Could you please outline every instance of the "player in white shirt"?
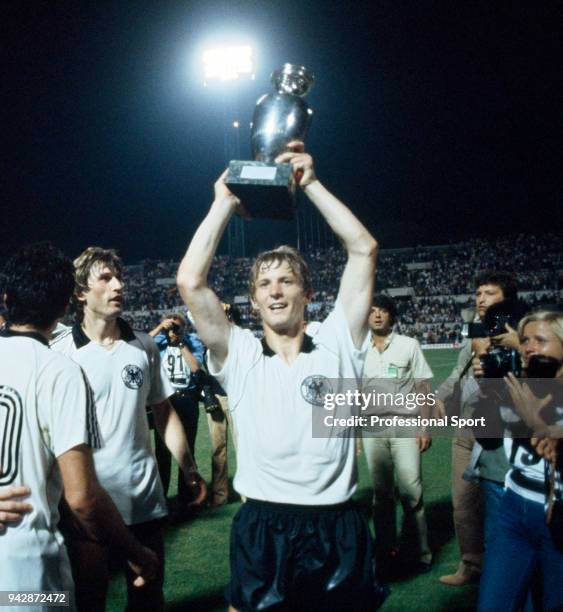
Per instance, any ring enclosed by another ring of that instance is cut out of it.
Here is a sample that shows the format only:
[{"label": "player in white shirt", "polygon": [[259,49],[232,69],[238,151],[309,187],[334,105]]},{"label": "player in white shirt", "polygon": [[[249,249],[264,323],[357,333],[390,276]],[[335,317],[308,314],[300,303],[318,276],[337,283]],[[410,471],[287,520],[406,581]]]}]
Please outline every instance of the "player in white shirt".
[{"label": "player in white shirt", "polygon": [[349,502],[356,486],[355,439],[335,436],[313,437],[313,414],[323,410],[317,391],[330,385],[338,392],[345,378],[359,380],[364,352],[367,348],[367,317],[372,296],[377,242],[347,208],[323,187],[314,174],[312,158],[303,151],[303,143],[295,142],[275,161],[291,163],[303,190],[344,244],[348,257],[334,311],[312,337],[305,334],[304,313],[312,295],[308,269],[298,251],[286,246],[259,256],[252,269],[250,286],[251,302],[263,321],[264,339],[262,343],[249,333],[229,324],[219,300],[207,283],[208,270],[226,225],[241,203],[226,187],[223,174],[215,184],[215,201],[193,238],[178,271],[178,287],[194,318],[197,331],[209,350],[209,369],[226,391],[238,436],[236,490],[248,498],[235,518],[231,532],[231,581],[227,593],[232,610],[284,609],[299,610],[374,610],[378,593],[374,580],[372,546],[366,520]]},{"label": "player in white shirt", "polygon": [[[173,392],[161,365],[159,352],[152,338],[143,333],[135,332],[121,318],[123,295],[122,262],[114,251],[90,246],[74,261],[76,285],[74,299],[77,306],[79,322],[56,337],[52,342],[52,349],[64,353],[81,365],[93,390],[103,447],[94,452],[94,461],[99,480],[108,491],[130,531],[145,545],[154,551],[161,561],[161,571],[155,580],[140,589],[133,589],[134,575],[126,568],[129,610],[149,609],[155,611],[163,609],[164,552],[162,522],[167,512],[163,491],[150,441],[150,436],[145,407],[151,406],[157,429],[180,466],[197,505],[202,503],[206,493],[204,481],[198,473],[189,450],[180,420],[167,399]],[[65,535],[69,548],[79,603],[90,609],[95,605],[103,610],[108,584],[108,562],[112,551],[91,541],[63,520],[67,531]]]},{"label": "player in white shirt", "polygon": [[[94,470],[91,448],[99,446],[99,436],[91,391],[80,367],[67,358],[48,349],[48,338],[58,318],[63,315],[73,291],[74,281],[72,262],[50,244],[44,243],[24,248],[9,260],[5,269],[5,294],[9,323],[0,333],[0,500],[29,493],[29,504],[16,501],[4,508],[9,514],[0,516],[1,520],[10,519],[0,535],[0,591],[45,590],[74,590],[66,549],[58,527],[59,515],[58,506],[63,494],[72,517],[91,538],[112,542],[135,563],[145,567],[148,576],[156,572],[157,560],[155,554],[141,546],[126,528],[109,496],[100,486]],[[137,578],[137,584],[142,585],[145,579]]]}]

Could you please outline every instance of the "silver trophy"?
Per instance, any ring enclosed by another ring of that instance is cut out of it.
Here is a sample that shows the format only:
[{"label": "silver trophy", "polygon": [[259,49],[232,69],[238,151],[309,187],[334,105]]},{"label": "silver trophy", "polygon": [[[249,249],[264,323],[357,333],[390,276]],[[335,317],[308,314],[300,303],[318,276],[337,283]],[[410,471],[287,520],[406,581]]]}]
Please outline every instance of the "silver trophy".
[{"label": "silver trophy", "polygon": [[254,112],[251,131],[251,144],[253,161],[244,161],[234,160],[230,162],[226,182],[230,190],[240,199],[245,210],[253,217],[284,219],[290,219],[294,217],[296,187],[290,163],[275,164],[274,159],[286,149],[288,143],[294,140],[304,140],[311,122],[313,112],[303,99],[313,85],[314,74],[305,67],[286,63],[282,68],[273,72],[271,78],[276,93],[264,94],[257,102]]}]

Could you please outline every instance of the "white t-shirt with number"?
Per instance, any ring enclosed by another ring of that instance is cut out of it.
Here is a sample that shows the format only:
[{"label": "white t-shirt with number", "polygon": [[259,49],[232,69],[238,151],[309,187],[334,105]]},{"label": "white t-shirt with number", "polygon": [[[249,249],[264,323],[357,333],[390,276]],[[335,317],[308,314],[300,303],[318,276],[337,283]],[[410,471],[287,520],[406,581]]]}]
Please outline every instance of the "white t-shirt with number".
[{"label": "white t-shirt with number", "polygon": [[56,459],[76,446],[84,444],[96,446],[99,440],[91,391],[79,366],[67,358],[50,350],[39,335],[4,332],[0,339],[0,490],[11,486],[28,485],[32,491],[28,500],[34,508],[21,522],[9,525],[5,533],[0,535],[0,590],[64,590],[73,588],[69,564],[62,537],[57,526],[59,518],[58,506],[63,492],[63,485]]},{"label": "white t-shirt with number", "polygon": [[164,366],[170,381],[174,389],[180,391],[187,389],[189,385],[191,374],[191,372],[182,354],[181,349],[177,346],[171,346],[169,345],[161,351]]}]

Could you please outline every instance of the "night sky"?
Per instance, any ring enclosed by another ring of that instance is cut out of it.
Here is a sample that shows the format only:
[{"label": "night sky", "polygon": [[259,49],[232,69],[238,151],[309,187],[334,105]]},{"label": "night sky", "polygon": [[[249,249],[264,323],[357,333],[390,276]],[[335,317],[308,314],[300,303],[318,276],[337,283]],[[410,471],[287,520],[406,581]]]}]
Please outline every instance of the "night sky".
[{"label": "night sky", "polygon": [[[492,237],[516,231],[561,230],[561,99],[562,17],[549,2],[405,2],[394,0],[363,2],[315,1],[79,2],[10,2],[3,7],[2,91],[3,95],[1,257],[25,243],[49,238],[72,257],[91,244],[117,248],[129,264],[146,257],[179,259],[212,199],[212,184],[233,152],[232,119],[240,119],[240,158],[250,158],[248,126],[257,97],[270,91],[269,73],[285,62],[304,64],[316,73],[316,83],[307,100],[315,113],[306,148],[315,156],[318,177],[366,223],[384,248],[450,242],[474,236]],[[235,83],[235,88],[203,87],[199,56],[206,44],[239,40],[253,44],[257,54],[256,81]],[[292,224],[253,222],[246,224],[248,251],[295,238]]]}]

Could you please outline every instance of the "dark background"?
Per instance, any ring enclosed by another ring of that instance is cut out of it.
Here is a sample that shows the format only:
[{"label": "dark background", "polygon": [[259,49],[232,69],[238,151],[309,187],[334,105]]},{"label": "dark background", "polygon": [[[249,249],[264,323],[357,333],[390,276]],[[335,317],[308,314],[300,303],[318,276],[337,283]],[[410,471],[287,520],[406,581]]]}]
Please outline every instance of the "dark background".
[{"label": "dark background", "polygon": [[[8,3],[3,9],[2,97],[3,114],[0,257],[24,243],[50,238],[73,257],[90,243],[117,248],[129,264],[145,257],[178,259],[212,200],[212,184],[226,162],[225,137],[234,118],[241,120],[240,151],[248,159],[248,125],[256,99],[270,90],[269,73],[284,62],[302,63],[315,71],[317,82],[307,100],[316,112],[307,146],[315,157],[319,178],[355,211],[385,247],[445,243],[475,236],[492,237],[519,231],[561,230],[560,147],[561,17],[554,2],[405,2],[394,0],[371,2],[307,1],[57,2]],[[205,42],[232,41],[237,32],[256,49],[257,80],[237,83],[229,92],[218,87],[203,87],[199,61]],[[248,251],[295,238],[294,225],[253,222],[246,225]]]}]

